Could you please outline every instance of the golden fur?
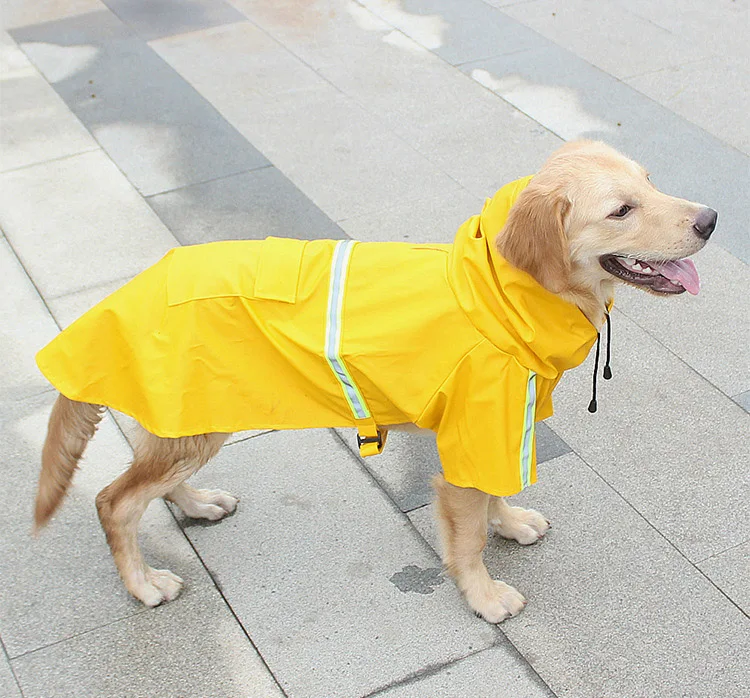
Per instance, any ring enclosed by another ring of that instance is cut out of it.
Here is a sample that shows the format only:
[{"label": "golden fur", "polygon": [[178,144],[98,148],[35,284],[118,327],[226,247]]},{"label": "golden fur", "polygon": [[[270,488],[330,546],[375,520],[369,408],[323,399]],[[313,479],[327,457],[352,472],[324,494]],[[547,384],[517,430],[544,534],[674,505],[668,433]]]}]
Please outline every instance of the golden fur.
[{"label": "golden fur", "polygon": [[[601,143],[583,142],[570,143],[554,153],[518,198],[497,241],[499,252],[516,266],[530,273],[545,287],[578,306],[597,328],[603,323],[605,306],[617,279],[599,264],[603,255],[614,254],[656,261],[681,258],[700,250],[713,227],[701,238],[694,229],[699,212],[708,210],[696,204],[662,194],[653,187],[642,167]],[[166,570],[154,570],[144,562],[137,541],[137,526],[150,500],[160,496],[177,504],[187,516],[216,520],[233,511],[238,500],[219,490],[196,490],[183,482],[217,453],[228,434],[207,434],[168,440],[143,431],[129,469],[99,493],[95,502],[116,566],[129,592],[150,607],[177,596],[183,580]],[[525,545],[536,542],[549,529],[549,522],[538,512],[509,506],[505,501],[476,490],[457,488],[438,476],[434,481],[445,565],[477,615],[496,623],[521,611],[527,602],[517,590],[490,577],[482,560],[489,526],[500,535]],[[43,453],[35,513],[36,529],[45,525],[60,504],[68,488],[78,462],[101,417],[102,407],[74,402],[60,395],[53,409]],[[624,204],[632,207],[627,216],[614,218],[611,214]],[[403,428],[409,425],[387,425],[383,428]]]}]

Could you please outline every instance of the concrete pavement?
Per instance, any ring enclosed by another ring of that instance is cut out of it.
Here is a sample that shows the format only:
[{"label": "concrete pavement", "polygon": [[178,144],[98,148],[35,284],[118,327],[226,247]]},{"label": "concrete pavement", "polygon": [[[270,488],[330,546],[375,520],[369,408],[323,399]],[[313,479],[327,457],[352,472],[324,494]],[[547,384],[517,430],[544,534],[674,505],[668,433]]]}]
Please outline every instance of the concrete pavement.
[{"label": "concrete pavement", "polygon": [[[544,0],[192,0],[3,0],[0,71],[0,347],[0,468],[6,485],[0,489],[0,697],[131,696],[453,697],[738,698],[750,693],[750,450],[750,239],[746,203],[750,189],[748,1]],[[564,139],[599,137],[646,164],[659,188],[718,209],[718,231],[696,260],[704,284],[700,296],[665,300],[622,289],[614,305],[613,380],[602,387],[597,415],[587,413],[591,362],[566,376],[556,393],[556,414],[539,430],[540,482],[513,500],[541,510],[555,523],[550,535],[531,549],[492,539],[487,555],[490,572],[524,592],[530,604],[522,614],[495,628],[472,616],[440,568],[428,481],[438,467],[433,439],[395,435],[383,456],[362,462],[347,431],[236,435],[194,480],[241,496],[238,513],[217,525],[191,522],[158,501],[147,512],[140,537],[147,560],[186,579],[183,596],[162,608],[146,609],[127,596],[117,576],[96,518],[93,498],[129,461],[132,424],[120,415],[108,416],[85,457],[69,500],[39,540],[30,539],[30,513],[45,425],[54,394],[34,366],[33,353],[77,316],[175,245],[270,235],[449,242],[459,224],[503,183],[533,171]]]}]

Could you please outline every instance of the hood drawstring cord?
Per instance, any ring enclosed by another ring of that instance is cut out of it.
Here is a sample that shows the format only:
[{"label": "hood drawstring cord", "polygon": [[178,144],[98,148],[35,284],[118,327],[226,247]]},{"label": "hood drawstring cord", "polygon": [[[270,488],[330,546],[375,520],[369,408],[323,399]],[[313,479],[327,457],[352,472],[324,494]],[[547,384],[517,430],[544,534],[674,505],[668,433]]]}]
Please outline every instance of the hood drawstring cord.
[{"label": "hood drawstring cord", "polygon": [[[593,377],[592,396],[591,402],[589,403],[588,410],[591,413],[595,413],[598,407],[597,402],[597,377],[599,365],[600,353],[601,334],[597,331],[597,339]],[[612,375],[610,364],[611,332],[611,323],[609,313],[606,313],[607,335],[606,358],[602,377],[607,380],[611,379]]]}]

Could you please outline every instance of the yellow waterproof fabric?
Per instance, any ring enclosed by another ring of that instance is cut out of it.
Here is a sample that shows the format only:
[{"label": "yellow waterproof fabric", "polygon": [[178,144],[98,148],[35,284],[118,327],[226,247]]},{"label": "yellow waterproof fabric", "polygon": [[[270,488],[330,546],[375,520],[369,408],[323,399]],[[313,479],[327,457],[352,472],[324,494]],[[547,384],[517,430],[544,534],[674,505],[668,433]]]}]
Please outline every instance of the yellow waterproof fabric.
[{"label": "yellow waterproof fabric", "polygon": [[[532,422],[552,414],[551,393],[563,371],[582,362],[595,340],[597,332],[577,308],[544,289],[529,275],[510,266],[494,249],[493,240],[503,226],[510,207],[530,177],[505,186],[459,229],[454,244],[356,243],[351,252],[341,314],[341,356],[378,425],[412,422],[435,431],[446,480],[503,497],[536,480]],[[337,241],[304,241],[270,238],[263,241],[228,241],[175,249],[69,326],[37,355],[38,367],[59,391],[71,399],[106,405],[130,415],[151,432],[164,437],[243,430],[354,426],[356,421],[324,353],[332,255]]]}]

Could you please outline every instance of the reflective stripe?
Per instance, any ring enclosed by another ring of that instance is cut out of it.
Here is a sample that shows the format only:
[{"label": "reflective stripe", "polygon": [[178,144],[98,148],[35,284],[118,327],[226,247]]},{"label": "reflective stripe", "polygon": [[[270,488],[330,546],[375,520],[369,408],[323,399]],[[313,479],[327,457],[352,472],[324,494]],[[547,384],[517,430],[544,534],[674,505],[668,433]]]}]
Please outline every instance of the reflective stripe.
[{"label": "reflective stripe", "polygon": [[530,486],[530,482],[535,431],[536,395],[536,374],[530,370],[527,384],[526,397],[524,411],[524,429],[521,446],[520,463],[520,467],[521,483],[523,488]]},{"label": "reflective stripe", "polygon": [[350,257],[355,241],[347,240],[337,243],[334,252],[332,262],[326,325],[326,333],[325,352],[326,358],[334,374],[340,383],[348,403],[356,419],[363,419],[370,418],[370,413],[360,392],[348,371],[343,360],[340,355],[342,328],[342,315],[344,292]]}]

